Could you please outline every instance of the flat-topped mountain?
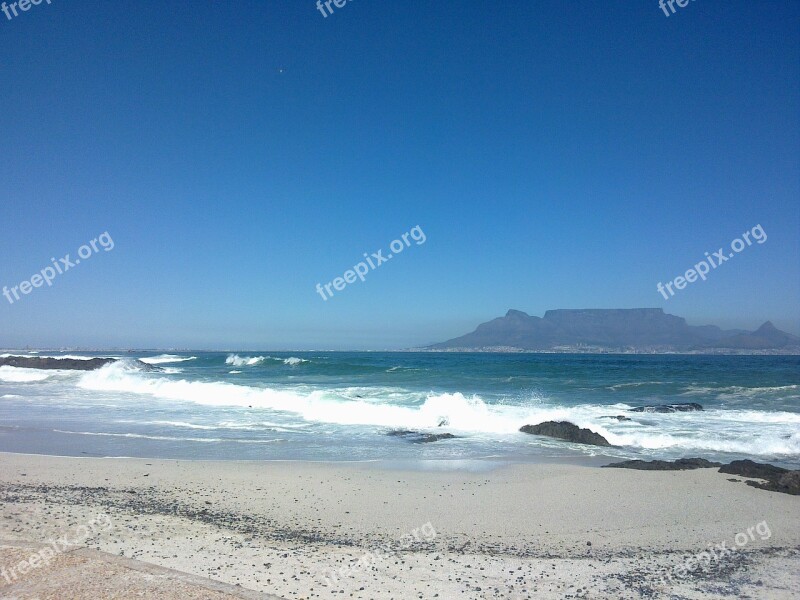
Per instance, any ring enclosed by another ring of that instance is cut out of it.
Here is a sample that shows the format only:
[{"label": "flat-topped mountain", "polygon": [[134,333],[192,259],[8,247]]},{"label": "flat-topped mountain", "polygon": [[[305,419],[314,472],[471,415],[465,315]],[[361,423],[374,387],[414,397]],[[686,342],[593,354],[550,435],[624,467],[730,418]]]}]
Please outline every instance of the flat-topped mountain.
[{"label": "flat-topped mountain", "polygon": [[429,346],[428,350],[531,350],[536,351],[594,349],[599,351],[616,349],[656,351],[689,350],[697,351],[734,350],[783,350],[797,348],[800,352],[800,338],[777,329],[769,321],[753,332],[742,330],[723,330],[713,325],[689,326],[684,318],[664,313],[661,308],[641,308],[637,309],[564,309],[546,311],[544,317],[531,316],[518,310],[509,310],[506,315],[482,324],[473,332],[451,340]]}]

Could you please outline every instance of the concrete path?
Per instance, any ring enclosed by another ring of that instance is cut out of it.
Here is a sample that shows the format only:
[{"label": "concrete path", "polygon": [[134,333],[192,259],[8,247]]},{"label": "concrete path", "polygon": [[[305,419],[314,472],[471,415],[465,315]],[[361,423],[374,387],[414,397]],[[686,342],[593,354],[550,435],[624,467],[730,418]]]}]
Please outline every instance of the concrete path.
[{"label": "concrete path", "polygon": [[224,600],[235,599],[256,600],[282,600],[277,596],[264,594],[197,576],[86,548],[77,548],[57,553],[48,545],[28,542],[0,540],[0,598],[8,600],[62,600],[66,598],[73,600],[139,599],[168,600]]}]

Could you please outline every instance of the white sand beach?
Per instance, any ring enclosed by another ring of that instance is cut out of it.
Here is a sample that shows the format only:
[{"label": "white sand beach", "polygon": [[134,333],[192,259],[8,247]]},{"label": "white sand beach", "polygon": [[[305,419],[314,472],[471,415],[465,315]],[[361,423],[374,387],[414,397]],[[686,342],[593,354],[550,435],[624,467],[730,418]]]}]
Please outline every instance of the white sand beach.
[{"label": "white sand beach", "polygon": [[[77,458],[0,454],[0,540],[43,542],[71,535],[97,515],[106,515],[111,525],[80,540],[88,547],[285,598],[508,598],[666,598],[671,594],[686,598],[795,598],[800,596],[800,497],[756,489],[712,469],[678,472],[645,472],[554,464],[512,465],[490,470],[405,470],[374,463],[231,462]],[[725,549],[675,575],[675,569],[711,546]],[[0,595],[14,586],[0,577]],[[381,545],[394,553],[378,555],[373,548]],[[672,570],[672,580],[664,582],[665,570]]]}]

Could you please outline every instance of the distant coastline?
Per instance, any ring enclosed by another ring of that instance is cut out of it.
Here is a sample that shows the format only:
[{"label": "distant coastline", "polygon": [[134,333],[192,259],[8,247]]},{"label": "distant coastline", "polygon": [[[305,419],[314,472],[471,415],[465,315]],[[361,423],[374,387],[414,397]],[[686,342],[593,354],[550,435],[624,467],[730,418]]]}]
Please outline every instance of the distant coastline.
[{"label": "distant coastline", "polygon": [[509,310],[506,315],[480,325],[471,333],[443,342],[427,346],[417,350],[433,352],[514,352],[584,354],[665,354],[706,355],[800,355],[800,337],[781,331],[768,321],[754,331],[740,330],[725,330],[713,325],[693,326],[688,324],[684,318],[665,313],[661,308],[637,308],[633,309],[570,309],[548,310],[543,317],[532,316],[517,310]]},{"label": "distant coastline", "polygon": [[455,348],[437,348],[423,347],[397,351],[401,352],[454,353],[545,354],[628,355],[692,355],[711,356],[715,355],[726,356],[800,356],[800,347],[754,350],[717,348],[698,350],[653,349],[634,348],[630,349],[593,347],[585,348],[578,347],[572,348],[528,349],[509,347]]}]

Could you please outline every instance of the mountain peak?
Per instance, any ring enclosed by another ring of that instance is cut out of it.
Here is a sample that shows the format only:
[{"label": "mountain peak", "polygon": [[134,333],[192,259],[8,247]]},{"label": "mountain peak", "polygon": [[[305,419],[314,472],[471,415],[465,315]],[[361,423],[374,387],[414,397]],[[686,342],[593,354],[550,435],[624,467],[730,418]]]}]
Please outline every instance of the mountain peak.
[{"label": "mountain peak", "polygon": [[774,325],[771,321],[767,321],[759,327],[756,331],[756,333],[762,333],[779,331]]},{"label": "mountain peak", "polygon": [[505,316],[506,317],[522,317],[527,318],[530,316],[526,313],[518,310],[513,309],[509,309]]}]

